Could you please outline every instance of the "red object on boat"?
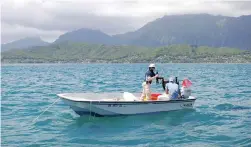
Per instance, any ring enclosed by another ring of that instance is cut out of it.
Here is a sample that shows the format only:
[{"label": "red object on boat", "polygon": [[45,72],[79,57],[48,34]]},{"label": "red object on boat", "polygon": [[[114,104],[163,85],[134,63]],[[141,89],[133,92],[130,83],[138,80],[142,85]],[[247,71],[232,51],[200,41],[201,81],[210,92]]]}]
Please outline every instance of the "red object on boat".
[{"label": "red object on boat", "polygon": [[158,96],[162,94],[159,93],[152,93],[151,96],[151,100],[158,100]]},{"label": "red object on boat", "polygon": [[188,87],[187,88],[191,86],[192,84],[193,83],[189,80],[187,79],[184,79],[182,83],[183,88],[184,87]]}]

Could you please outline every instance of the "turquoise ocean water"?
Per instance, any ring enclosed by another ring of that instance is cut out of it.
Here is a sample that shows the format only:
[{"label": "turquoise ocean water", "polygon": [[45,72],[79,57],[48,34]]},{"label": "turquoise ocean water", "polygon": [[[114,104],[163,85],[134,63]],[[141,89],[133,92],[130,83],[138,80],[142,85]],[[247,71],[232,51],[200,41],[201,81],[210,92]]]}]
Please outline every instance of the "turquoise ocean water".
[{"label": "turquoise ocean water", "polygon": [[[58,98],[55,94],[69,92],[141,92],[141,83],[144,77],[148,64],[34,64],[30,65],[5,65],[1,67],[1,142],[2,146],[63,146],[72,146],[76,147],[81,146],[90,147],[95,146],[135,146],[139,147],[146,146],[159,147],[166,146],[227,146],[251,146],[251,64],[157,64],[157,68],[161,76],[167,77],[171,75],[182,77],[187,77],[193,82],[193,95],[197,97],[194,110],[184,111],[176,111],[165,113],[150,115],[113,117],[95,117],[84,116],[80,117],[76,114],[66,105],[60,100],[39,118],[36,122],[32,122],[39,114]],[[157,92],[162,92],[162,87],[154,82],[152,88]]]}]

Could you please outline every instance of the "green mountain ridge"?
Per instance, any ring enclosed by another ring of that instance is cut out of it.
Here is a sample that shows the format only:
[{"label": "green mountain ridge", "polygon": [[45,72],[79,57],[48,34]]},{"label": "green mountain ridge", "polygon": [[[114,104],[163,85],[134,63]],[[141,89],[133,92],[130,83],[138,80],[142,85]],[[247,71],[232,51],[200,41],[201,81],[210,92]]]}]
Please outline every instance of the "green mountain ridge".
[{"label": "green mountain ridge", "polygon": [[0,60],[4,63],[130,63],[155,62],[166,63],[170,62],[181,63],[244,63],[251,63],[251,51],[245,51],[233,48],[215,48],[204,46],[199,46],[199,47],[187,45],[172,45],[163,47],[155,48],[133,46],[119,45],[90,44],[83,43],[64,42],[60,44],[53,44],[49,46],[39,47],[23,50],[14,50],[7,52],[3,52]]}]

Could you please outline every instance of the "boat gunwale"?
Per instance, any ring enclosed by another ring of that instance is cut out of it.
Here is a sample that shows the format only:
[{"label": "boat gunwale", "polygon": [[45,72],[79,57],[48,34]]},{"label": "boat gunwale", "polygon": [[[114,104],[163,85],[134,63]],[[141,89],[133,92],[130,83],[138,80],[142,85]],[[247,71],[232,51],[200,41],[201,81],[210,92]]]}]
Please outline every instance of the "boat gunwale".
[{"label": "boat gunwale", "polygon": [[75,102],[79,102],[91,104],[105,105],[112,104],[126,104],[130,105],[131,104],[148,104],[150,103],[155,104],[172,103],[176,103],[189,102],[193,102],[197,99],[196,98],[192,99],[185,99],[169,100],[157,100],[141,101],[118,101],[114,100],[114,101],[109,100],[105,101],[99,100],[78,100],[64,97],[60,96],[59,96],[60,98]]}]

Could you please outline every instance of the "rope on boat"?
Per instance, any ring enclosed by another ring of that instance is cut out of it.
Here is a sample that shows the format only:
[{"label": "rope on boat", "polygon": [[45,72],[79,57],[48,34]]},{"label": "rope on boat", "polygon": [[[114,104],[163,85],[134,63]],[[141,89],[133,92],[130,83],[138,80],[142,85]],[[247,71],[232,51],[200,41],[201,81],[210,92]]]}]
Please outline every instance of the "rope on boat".
[{"label": "rope on boat", "polygon": [[90,111],[89,119],[90,121],[91,113],[91,105],[92,101],[90,101],[89,111]]},{"label": "rope on boat", "polygon": [[56,99],[51,105],[50,105],[41,113],[32,121],[33,123],[43,114],[52,106],[61,98]]},{"label": "rope on boat", "polygon": [[94,113],[94,119],[96,114],[97,113]]}]

